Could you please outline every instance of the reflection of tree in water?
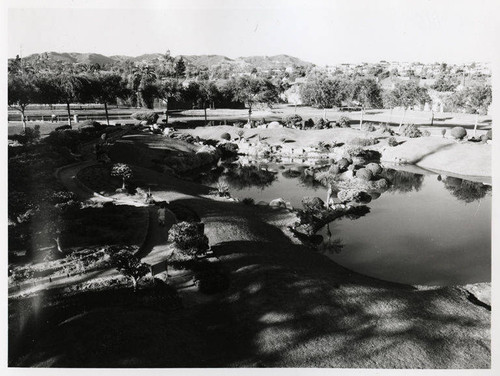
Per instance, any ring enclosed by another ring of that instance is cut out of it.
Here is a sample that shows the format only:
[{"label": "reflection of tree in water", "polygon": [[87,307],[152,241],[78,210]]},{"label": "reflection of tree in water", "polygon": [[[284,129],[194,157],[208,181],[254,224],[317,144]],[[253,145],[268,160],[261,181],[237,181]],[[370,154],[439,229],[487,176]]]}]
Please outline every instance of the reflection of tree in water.
[{"label": "reflection of tree in water", "polygon": [[319,181],[315,180],[313,176],[302,173],[299,177],[299,180],[302,186],[314,189],[315,190],[320,189],[318,188],[323,188],[323,186]]},{"label": "reflection of tree in water", "polygon": [[321,244],[316,248],[320,253],[327,254],[337,254],[341,253],[345,245],[341,238],[336,238],[332,237],[332,233],[330,229],[330,222],[326,226],[326,234],[327,236]]},{"label": "reflection of tree in water", "polygon": [[199,173],[197,175],[195,178],[195,181],[201,184],[203,184],[208,185],[217,183],[224,170],[223,166],[218,166],[220,167],[212,168],[211,170]]},{"label": "reflection of tree in water", "polygon": [[270,171],[263,170],[255,166],[238,166],[232,165],[223,175],[230,186],[237,189],[241,189],[255,186],[262,189],[272,184],[276,178],[276,174]]},{"label": "reflection of tree in water", "polygon": [[393,192],[399,192],[403,193],[407,192],[416,191],[418,192],[421,188],[424,180],[424,175],[416,174],[405,171],[400,171],[392,169],[385,169],[380,175],[388,180],[392,184],[388,191]]},{"label": "reflection of tree in water", "polygon": [[454,197],[467,203],[470,203],[481,199],[485,197],[487,193],[491,191],[491,187],[483,184],[479,182],[475,182],[458,178],[452,177],[447,177],[442,180],[446,188]]}]

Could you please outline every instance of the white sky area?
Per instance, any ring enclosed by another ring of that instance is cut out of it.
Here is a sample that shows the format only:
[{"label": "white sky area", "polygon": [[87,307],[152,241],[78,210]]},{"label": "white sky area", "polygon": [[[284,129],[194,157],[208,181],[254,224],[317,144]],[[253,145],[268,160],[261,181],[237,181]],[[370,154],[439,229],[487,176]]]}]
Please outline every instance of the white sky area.
[{"label": "white sky area", "polygon": [[126,55],[135,56],[146,53],[165,52],[168,48],[173,55],[186,54],[219,54],[234,58],[239,56],[288,54],[321,65],[380,61],[461,62],[481,61],[491,62],[493,58],[495,27],[493,14],[497,2],[486,0],[466,1],[456,0],[356,1],[352,0],[334,1],[220,1],[216,0],[194,1],[47,1],[51,8],[41,7],[40,2],[16,0],[8,3],[8,57],[13,57],[21,52],[23,56],[38,52],[52,51],[61,52],[92,52],[107,55]]}]

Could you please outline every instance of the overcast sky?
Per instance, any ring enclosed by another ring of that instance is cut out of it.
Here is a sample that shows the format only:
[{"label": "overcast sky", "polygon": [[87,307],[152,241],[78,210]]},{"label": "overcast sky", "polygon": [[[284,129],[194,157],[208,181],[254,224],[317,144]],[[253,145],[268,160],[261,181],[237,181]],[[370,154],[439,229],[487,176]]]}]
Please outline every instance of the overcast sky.
[{"label": "overcast sky", "polygon": [[382,60],[434,62],[439,61],[453,62],[492,61],[494,50],[498,48],[494,41],[495,29],[494,21],[495,1],[484,0],[466,1],[458,0],[344,1],[274,1],[270,0],[222,1],[113,1],[50,1],[51,8],[40,8],[39,2],[15,0],[8,3],[8,57],[15,57],[22,50],[22,55],[46,51],[69,52],[93,52],[109,55],[136,55],[170,50],[173,55],[186,54],[219,54],[234,58],[239,56],[289,54],[320,65],[348,62],[372,62]]}]

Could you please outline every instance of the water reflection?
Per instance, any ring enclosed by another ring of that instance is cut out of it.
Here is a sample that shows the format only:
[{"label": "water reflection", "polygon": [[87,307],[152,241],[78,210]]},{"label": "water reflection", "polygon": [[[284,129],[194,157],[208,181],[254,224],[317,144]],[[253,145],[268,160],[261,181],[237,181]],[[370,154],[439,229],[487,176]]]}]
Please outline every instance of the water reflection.
[{"label": "water reflection", "polygon": [[479,182],[475,182],[458,178],[452,177],[447,177],[441,180],[444,184],[445,188],[455,197],[459,200],[469,203],[479,200],[485,197],[491,190],[491,186],[486,185]]},{"label": "water reflection", "polygon": [[230,186],[239,190],[250,187],[257,187],[261,189],[271,185],[276,180],[276,172],[267,170],[263,167],[251,166],[247,166],[231,165],[222,175]]},{"label": "water reflection", "polygon": [[405,171],[400,171],[392,169],[384,169],[380,175],[385,178],[390,182],[389,192],[396,192],[405,193],[413,191],[419,192],[421,188],[424,180],[424,176],[419,174],[412,173]]}]

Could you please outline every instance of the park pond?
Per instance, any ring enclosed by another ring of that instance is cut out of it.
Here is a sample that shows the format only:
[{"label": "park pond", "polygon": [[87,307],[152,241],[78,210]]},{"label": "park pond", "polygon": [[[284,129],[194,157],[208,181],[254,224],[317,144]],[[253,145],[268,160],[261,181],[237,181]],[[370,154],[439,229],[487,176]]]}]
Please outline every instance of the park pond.
[{"label": "park pond", "polygon": [[[335,220],[316,233],[323,236],[323,242],[317,250],[348,269],[383,280],[414,285],[457,285],[491,281],[491,186],[481,183],[437,174],[427,171],[416,173],[391,169],[392,186],[383,193],[371,193],[372,199],[367,205],[370,212],[354,220],[346,219]],[[295,208],[301,208],[302,197],[319,197],[325,200],[327,188],[306,176],[301,159],[292,163],[258,163],[254,161],[247,161],[241,157],[240,162],[251,163],[243,167],[230,168],[211,176],[204,175],[204,183],[217,188],[222,177],[231,195],[241,200],[249,198],[260,204],[281,197]]]}]

